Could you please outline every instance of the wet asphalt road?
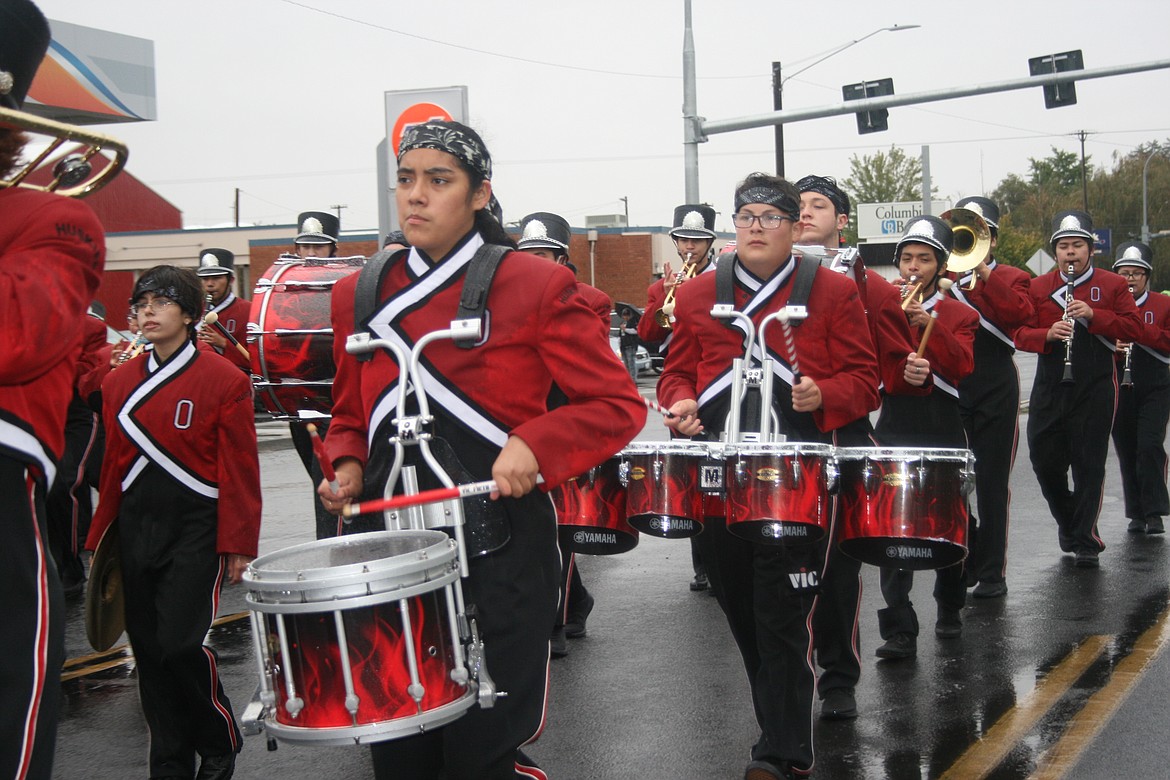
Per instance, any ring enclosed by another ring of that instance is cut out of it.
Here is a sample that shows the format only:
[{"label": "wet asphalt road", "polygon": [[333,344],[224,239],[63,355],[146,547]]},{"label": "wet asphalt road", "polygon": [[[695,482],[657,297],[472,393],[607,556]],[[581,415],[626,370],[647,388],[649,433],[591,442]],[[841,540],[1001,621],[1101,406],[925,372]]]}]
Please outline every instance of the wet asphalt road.
[{"label": "wet asphalt road", "polygon": [[[913,597],[923,627],[915,661],[877,662],[877,609],[882,605],[876,570],[867,566],[861,620],[862,678],[856,693],[861,717],[851,722],[816,721],[816,778],[1053,777],[1170,777],[1164,701],[1170,697],[1170,661],[1166,653],[1170,560],[1166,538],[1127,535],[1115,459],[1110,461],[1099,530],[1108,545],[1098,570],[1077,570],[1057,548],[1055,528],[1032,478],[1021,417],[1021,445],[1014,470],[1007,598],[989,601],[968,600],[962,638],[942,641],[933,636],[932,573],[917,575]],[[570,641],[571,654],[552,663],[549,717],[544,734],[528,752],[554,778],[740,778],[757,733],[742,666],[715,599],[690,591],[690,544],[644,536],[635,549],[619,556],[577,557],[584,581],[597,600],[585,638]],[[146,778],[147,739],[131,664],[119,654],[93,659],[85,640],[80,603],[70,604],[63,708],[54,778]],[[261,460],[265,499],[261,554],[313,539],[309,484],[279,425],[266,425]],[[246,737],[237,778],[372,778],[366,748],[283,746],[270,753],[262,736]],[[219,654],[225,687],[238,715],[251,697],[257,681],[247,621],[230,618],[243,610],[243,591],[227,589],[220,610],[228,619],[213,630],[210,641]],[[666,438],[657,421],[650,422],[640,439]],[[644,393],[652,393],[652,379],[642,379]]]}]

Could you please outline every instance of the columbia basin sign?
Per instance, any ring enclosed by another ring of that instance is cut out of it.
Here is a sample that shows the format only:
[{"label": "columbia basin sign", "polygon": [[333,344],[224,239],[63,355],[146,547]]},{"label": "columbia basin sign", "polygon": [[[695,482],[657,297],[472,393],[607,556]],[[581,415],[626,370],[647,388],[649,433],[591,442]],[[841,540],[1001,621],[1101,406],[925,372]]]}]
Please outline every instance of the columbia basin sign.
[{"label": "columbia basin sign", "polygon": [[[857,219],[858,239],[863,240],[876,240],[894,238],[900,238],[904,232],[909,221],[924,214],[922,201],[904,202],[859,204],[857,208]],[[939,215],[952,207],[950,201],[932,201],[930,211],[934,215]]]}]

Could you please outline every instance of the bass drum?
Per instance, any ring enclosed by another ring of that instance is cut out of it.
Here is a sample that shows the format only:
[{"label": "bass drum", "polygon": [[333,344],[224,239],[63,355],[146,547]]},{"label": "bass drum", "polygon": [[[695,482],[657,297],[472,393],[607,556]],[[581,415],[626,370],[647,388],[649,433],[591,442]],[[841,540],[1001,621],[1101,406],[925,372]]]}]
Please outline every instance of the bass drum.
[{"label": "bass drum", "polygon": [[323,263],[311,263],[298,259],[283,259],[274,264],[255,285],[248,328],[251,348],[253,381],[258,398],[265,409],[278,419],[299,419],[301,411],[315,413],[308,416],[328,417],[332,408],[332,385],[336,370],[333,355],[333,333],[330,317],[332,290],[338,280],[360,270],[366,258],[360,257],[329,258]]}]

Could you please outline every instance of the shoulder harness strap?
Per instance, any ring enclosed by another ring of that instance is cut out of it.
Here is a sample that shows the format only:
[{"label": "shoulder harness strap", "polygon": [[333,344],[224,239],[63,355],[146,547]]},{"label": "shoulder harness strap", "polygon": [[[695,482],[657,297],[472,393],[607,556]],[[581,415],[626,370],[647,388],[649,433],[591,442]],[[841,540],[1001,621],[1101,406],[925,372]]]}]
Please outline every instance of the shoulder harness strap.
[{"label": "shoulder harness strap", "polygon": [[[503,258],[512,250],[505,246],[485,243],[476,252],[470,261],[464,279],[456,320],[473,319],[482,321],[489,292],[497,269]],[[455,345],[463,349],[471,349],[477,344],[477,339],[455,339]]]},{"label": "shoulder harness strap", "polygon": [[[798,260],[792,292],[786,306],[790,313],[793,325],[799,325],[807,315],[807,303],[819,263],[811,261],[807,262],[802,258]],[[737,255],[722,259],[716,269],[716,304],[735,304],[734,287],[734,266],[738,259]],[[733,327],[733,320],[725,320],[727,327]]]},{"label": "shoulder harness strap", "polygon": [[[386,274],[395,258],[403,255],[410,250],[402,249],[395,252],[381,250],[370,257],[361,270],[355,290],[354,313],[354,333],[368,332],[368,322],[377,310],[379,292]],[[356,355],[358,362],[365,362],[371,359],[373,352]]]}]

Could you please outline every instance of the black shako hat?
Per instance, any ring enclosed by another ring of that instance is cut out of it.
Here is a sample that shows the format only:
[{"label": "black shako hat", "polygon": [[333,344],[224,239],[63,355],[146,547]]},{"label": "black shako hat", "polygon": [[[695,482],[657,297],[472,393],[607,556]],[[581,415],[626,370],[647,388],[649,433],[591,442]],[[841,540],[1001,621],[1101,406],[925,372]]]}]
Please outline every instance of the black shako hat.
[{"label": "black shako hat", "polygon": [[983,218],[990,228],[999,230],[1000,210],[994,202],[987,198],[979,196],[971,196],[962,198],[954,204],[956,208],[966,208],[976,213]]},{"label": "black shako hat", "polygon": [[523,251],[542,248],[555,250],[567,256],[571,237],[571,230],[568,222],[561,216],[546,212],[534,212],[521,219],[521,234],[517,247]]},{"label": "black shako hat", "polygon": [[228,274],[234,274],[234,254],[229,250],[221,248],[210,248],[202,251],[200,255],[198,268],[196,272],[199,277],[204,277]]},{"label": "black shako hat", "polygon": [[949,225],[938,217],[931,215],[925,215],[914,218],[908,223],[905,233],[896,246],[894,256],[896,261],[905,245],[913,243],[925,244],[935,249],[937,253],[941,253],[939,260],[940,264],[946,262],[953,248],[953,234]]},{"label": "black shako hat", "polygon": [[1077,210],[1068,210],[1059,212],[1053,220],[1053,231],[1049,244],[1054,248],[1057,241],[1063,238],[1081,238],[1086,240],[1091,247],[1095,244],[1096,238],[1093,232],[1092,218],[1087,213]]},{"label": "black shako hat", "polygon": [[1140,267],[1149,273],[1153,271],[1152,260],[1152,250],[1147,244],[1135,240],[1123,243],[1116,249],[1116,259],[1113,265],[1113,271],[1123,266]]},{"label": "black shako hat", "polygon": [[0,106],[10,109],[20,109],[47,50],[51,39],[49,26],[42,12],[30,0],[0,0]]},{"label": "black shako hat", "polygon": [[297,222],[299,232],[295,239],[294,244],[337,244],[340,230],[340,220],[336,215],[326,212],[310,211],[301,213],[298,217]]},{"label": "black shako hat", "polygon": [[717,237],[714,229],[716,213],[713,207],[705,204],[685,204],[675,207],[672,228],[668,234],[673,238],[707,239],[712,240]]}]

